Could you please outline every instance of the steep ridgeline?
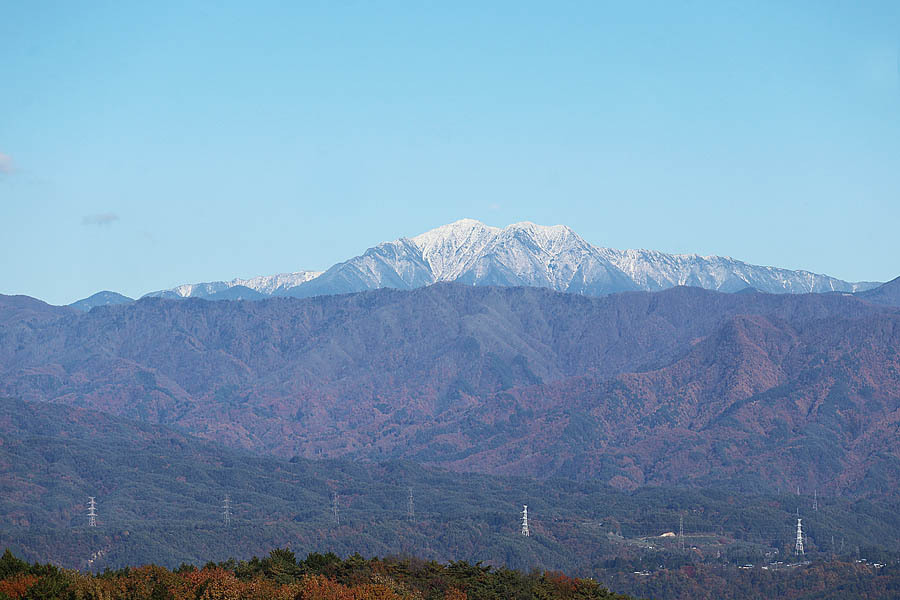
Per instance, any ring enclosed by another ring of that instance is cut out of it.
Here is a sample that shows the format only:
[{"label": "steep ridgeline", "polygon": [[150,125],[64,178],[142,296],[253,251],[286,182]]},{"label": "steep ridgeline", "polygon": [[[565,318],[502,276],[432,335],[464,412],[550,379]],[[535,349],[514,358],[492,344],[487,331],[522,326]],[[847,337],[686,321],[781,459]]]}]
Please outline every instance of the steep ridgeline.
[{"label": "steep ridgeline", "polygon": [[470,219],[464,219],[413,237],[382,243],[353,258],[333,266],[323,273],[304,271],[299,273],[232,281],[185,285],[147,295],[172,298],[199,297],[211,299],[235,299],[234,295],[222,294],[231,288],[240,287],[246,300],[274,294],[301,297],[362,291],[381,288],[412,289],[440,282],[456,282],[472,285],[543,287],[563,292],[597,295],[634,290],[654,291],[685,285],[733,293],[749,288],[770,293],[851,292],[872,288],[878,284],[845,282],[825,275],[752,265],[726,257],[670,254],[646,250],[618,250],[591,245],[567,226],[542,226],[526,222],[514,224],[503,228],[491,227]]},{"label": "steep ridgeline", "polygon": [[757,293],[727,294],[689,288],[588,297],[532,288],[479,287],[443,284],[407,292],[384,290],[351,295],[241,302],[145,300],[84,313],[6,298],[0,301],[0,395],[93,408],[140,420],[174,424],[223,443],[289,456],[411,459],[461,470],[605,480],[622,488],[654,483],[705,484],[715,480],[740,488],[771,489],[801,483],[818,489],[872,495],[890,494],[900,480],[897,437],[900,402],[900,311],[839,294],[775,295]]}]

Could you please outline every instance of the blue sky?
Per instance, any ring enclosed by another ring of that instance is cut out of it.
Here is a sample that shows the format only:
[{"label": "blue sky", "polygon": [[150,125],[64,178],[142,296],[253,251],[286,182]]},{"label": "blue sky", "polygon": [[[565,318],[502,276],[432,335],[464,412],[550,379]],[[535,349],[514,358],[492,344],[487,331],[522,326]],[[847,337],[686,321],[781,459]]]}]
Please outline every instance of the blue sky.
[{"label": "blue sky", "polygon": [[133,296],[182,283],[327,267],[384,240],[415,234],[466,216],[500,226],[518,221],[569,225],[593,244],[733,256],[749,262],[807,269],[853,280],[887,280],[900,274],[900,2],[881,2],[393,2],[108,2],[0,2],[0,234],[3,240],[0,292],[30,295],[63,304],[107,288]]}]

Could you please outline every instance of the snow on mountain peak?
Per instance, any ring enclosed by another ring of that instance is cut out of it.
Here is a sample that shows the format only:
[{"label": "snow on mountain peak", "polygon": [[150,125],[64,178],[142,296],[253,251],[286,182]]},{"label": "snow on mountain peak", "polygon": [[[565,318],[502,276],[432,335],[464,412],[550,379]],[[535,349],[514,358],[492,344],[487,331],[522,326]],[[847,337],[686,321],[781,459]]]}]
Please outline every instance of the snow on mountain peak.
[{"label": "snow on mountain peak", "polygon": [[312,271],[300,271],[266,276],[259,276],[248,279],[235,278],[229,281],[220,281],[189,284],[183,284],[167,290],[147,293],[145,296],[158,297],[178,298],[209,297],[237,286],[245,287],[265,295],[271,295],[280,290],[293,288],[309,281],[319,276],[322,272]]},{"label": "snow on mountain peak", "polygon": [[294,287],[311,280],[321,275],[322,271],[298,271],[300,272],[284,273],[268,276],[259,276],[248,279],[235,279],[228,283],[235,285],[241,285],[249,288],[264,294],[273,294],[277,289]]},{"label": "snow on mountain peak", "polygon": [[486,246],[492,241],[501,230],[496,227],[488,226],[474,219],[463,219],[434,229],[414,237],[410,241],[420,250],[422,257],[431,269],[434,281],[452,281],[465,271],[470,261],[481,254]]},{"label": "snow on mountain peak", "polygon": [[562,225],[544,226],[525,221],[510,225],[502,230],[509,235],[527,235],[537,246],[541,250],[551,256],[557,256],[562,253],[589,245],[568,226]]},{"label": "snow on mountain peak", "polygon": [[857,291],[870,288],[876,284],[845,282],[825,275],[748,264],[728,257],[690,254],[672,254],[651,250],[619,250],[591,245],[566,225],[545,226],[526,221],[511,224],[502,228],[490,226],[474,219],[461,219],[412,237],[381,243],[361,255],[335,265],[323,273],[306,271],[255,278],[187,285],[147,295],[171,297],[208,297],[217,298],[248,297],[246,293],[229,288],[244,286],[264,296],[274,295],[305,296],[352,292],[380,288],[412,289],[441,281],[454,281],[471,285],[534,286],[575,293],[599,295],[628,290],[659,290],[681,285],[694,286],[726,292],[736,292],[750,287],[770,293],[801,293],[831,291]]},{"label": "snow on mountain peak", "polygon": [[457,247],[473,236],[479,236],[499,232],[499,228],[486,225],[477,220],[466,218],[435,228],[411,238],[410,239],[415,245],[423,249],[438,246],[452,246]]}]

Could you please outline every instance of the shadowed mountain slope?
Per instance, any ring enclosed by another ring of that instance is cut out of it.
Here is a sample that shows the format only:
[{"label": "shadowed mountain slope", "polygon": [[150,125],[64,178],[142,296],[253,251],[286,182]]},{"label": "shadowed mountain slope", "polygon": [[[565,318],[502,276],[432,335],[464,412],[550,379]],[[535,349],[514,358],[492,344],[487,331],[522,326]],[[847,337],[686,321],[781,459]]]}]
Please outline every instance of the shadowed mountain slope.
[{"label": "shadowed mountain slope", "polygon": [[900,306],[900,276],[894,279],[881,285],[876,288],[856,293],[856,295],[871,302],[893,306]]},{"label": "shadowed mountain slope", "polygon": [[459,469],[545,476],[598,477],[625,488],[646,483],[696,483],[733,478],[735,486],[777,486],[796,479],[849,492],[881,494],[897,479],[895,442],[898,405],[898,311],[842,295],[723,294],[690,287],[594,298],[533,288],[494,288],[444,284],[407,292],[384,290],[353,295],[244,302],[142,300],[133,304],[98,308],[86,314],[61,311],[48,320],[24,321],[15,317],[21,300],[0,300],[0,392],[9,396],[88,407],[146,421],[176,424],[198,434],[233,445],[284,455],[409,458]]}]

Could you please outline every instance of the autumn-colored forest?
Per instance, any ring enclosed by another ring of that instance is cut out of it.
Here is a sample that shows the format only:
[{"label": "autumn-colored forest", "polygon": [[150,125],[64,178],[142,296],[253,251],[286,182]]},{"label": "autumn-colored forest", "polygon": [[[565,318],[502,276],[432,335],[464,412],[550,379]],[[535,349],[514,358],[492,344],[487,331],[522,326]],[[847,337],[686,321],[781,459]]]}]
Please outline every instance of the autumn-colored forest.
[{"label": "autumn-colored forest", "polygon": [[611,592],[592,580],[571,578],[561,573],[536,571],[529,574],[463,562],[443,564],[412,559],[365,559],[356,554],[344,560],[333,554],[311,554],[300,562],[288,549],[276,549],[265,558],[239,562],[209,563],[200,569],[185,564],[173,571],[152,565],[93,574],[58,568],[52,565],[30,564],[16,558],[8,549],[0,559],[0,600],[271,600],[394,600],[539,599],[627,599]]}]

